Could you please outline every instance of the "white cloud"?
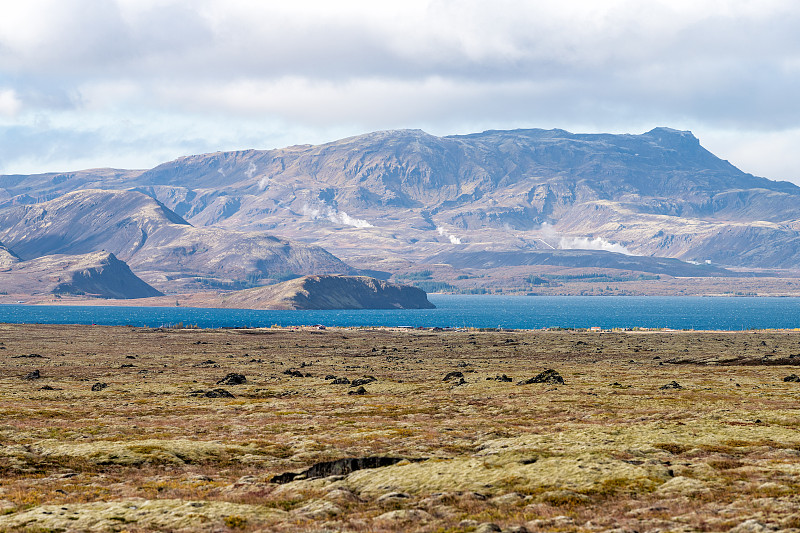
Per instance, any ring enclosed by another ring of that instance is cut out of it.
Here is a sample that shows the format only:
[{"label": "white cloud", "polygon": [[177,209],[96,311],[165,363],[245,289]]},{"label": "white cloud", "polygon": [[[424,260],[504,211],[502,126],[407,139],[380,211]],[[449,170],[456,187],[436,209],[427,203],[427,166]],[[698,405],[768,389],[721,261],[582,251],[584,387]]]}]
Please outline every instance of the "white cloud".
[{"label": "white cloud", "polygon": [[[527,2],[520,0],[415,0],[401,3],[359,0],[271,2],[255,0],[29,0],[6,5],[0,20],[0,85],[13,92],[0,92],[0,128],[28,128],[38,116],[59,124],[51,145],[23,147],[22,153],[41,153],[41,171],[59,148],[90,132],[101,141],[92,151],[101,159],[138,160],[141,166],[151,165],[150,147],[181,156],[180,149],[264,148],[326,140],[372,130],[419,127],[438,135],[494,128],[558,127],[575,131],[642,132],[659,125],[692,130],[704,141],[705,131],[717,146],[731,146],[731,161],[756,174],[797,179],[790,170],[800,166],[793,144],[800,126],[800,108],[795,103],[800,76],[800,43],[795,34],[800,22],[800,4],[789,0],[572,0],[568,2]],[[138,132],[130,142],[113,135],[111,123]],[[14,155],[5,154],[6,167],[14,167]],[[92,159],[76,153],[75,163]],[[87,122],[100,121],[103,127],[86,126]]]},{"label": "white cloud", "polygon": [[462,242],[460,238],[447,232],[441,227],[437,227],[437,231],[440,236],[444,236],[449,240],[451,244],[462,244]]},{"label": "white cloud", "polygon": [[559,242],[559,249],[574,249],[597,250],[601,250],[620,253],[627,255],[632,255],[630,251],[624,246],[620,244],[610,242],[600,237],[596,237],[592,239],[585,237],[562,237]]},{"label": "white cloud", "polygon": [[0,90],[0,116],[13,117],[17,115],[21,109],[22,105],[21,101],[18,98],[15,91],[11,89],[7,89],[5,90]]},{"label": "white cloud", "polygon": [[358,228],[365,228],[374,227],[368,221],[352,217],[345,212],[336,209],[323,203],[323,204],[312,206],[305,204],[302,209],[303,214],[314,220],[321,219],[326,219],[335,224],[343,225]]}]

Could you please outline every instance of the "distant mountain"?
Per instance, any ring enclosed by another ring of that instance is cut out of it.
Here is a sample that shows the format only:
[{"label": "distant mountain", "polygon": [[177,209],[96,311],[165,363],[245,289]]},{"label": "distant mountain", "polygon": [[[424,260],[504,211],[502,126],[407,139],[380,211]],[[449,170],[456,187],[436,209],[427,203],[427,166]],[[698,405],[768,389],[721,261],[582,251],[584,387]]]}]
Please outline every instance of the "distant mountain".
[{"label": "distant mountain", "polygon": [[306,145],[273,150],[226,152],[184,157],[146,171],[85,171],[76,173],[0,177],[0,205],[28,204],[83,188],[134,189],[153,198],[196,227],[269,232],[323,246],[356,267],[391,270],[397,261],[417,261],[444,251],[523,251],[590,247],[733,266],[795,268],[800,262],[800,187],[750,175],[708,152],[690,132],[659,127],[641,135],[574,134],[561,130],[490,131],[469,135],[437,137],[418,130],[376,132],[316,146]]},{"label": "distant mountain", "polygon": [[108,252],[96,252],[80,255],[49,255],[26,261],[16,261],[12,267],[4,270],[0,276],[0,292],[8,294],[29,294],[84,295],[103,298],[127,299],[160,296],[163,294],[135,276],[127,265]]},{"label": "distant mountain", "polygon": [[66,194],[53,200],[30,205],[18,205],[0,209],[0,240],[13,250],[21,260],[29,260],[56,254],[84,254],[103,250],[112,253],[129,264],[143,279],[167,292],[206,287],[241,288],[249,282],[254,285],[267,281],[313,273],[353,274],[355,270],[319,247],[285,240],[261,233],[243,232],[217,228],[195,228],[159,202],[141,193],[133,191],[105,191],[90,189]]}]

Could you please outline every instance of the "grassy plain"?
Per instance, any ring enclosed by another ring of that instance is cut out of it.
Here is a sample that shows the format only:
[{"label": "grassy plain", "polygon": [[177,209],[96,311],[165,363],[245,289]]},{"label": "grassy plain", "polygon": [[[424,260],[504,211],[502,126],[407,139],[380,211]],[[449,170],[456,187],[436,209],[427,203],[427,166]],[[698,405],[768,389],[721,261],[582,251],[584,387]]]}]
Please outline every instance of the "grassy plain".
[{"label": "grassy plain", "polygon": [[[439,531],[729,531],[800,530],[800,383],[782,381],[800,365],[800,332],[502,332],[363,329],[295,329],[191,330],[88,326],[0,325],[0,531]],[[335,459],[378,456],[407,459],[393,465],[329,477],[271,484],[271,477]],[[549,368],[556,370],[566,383],[517,384]],[[334,384],[331,376],[350,380],[374,377],[360,396],[350,384]],[[231,372],[247,376],[243,385],[216,384]],[[210,397],[203,394],[221,387],[235,397]],[[38,369],[40,378],[23,379]],[[463,375],[442,381],[452,371]],[[661,388],[675,381],[681,388]],[[494,379],[505,374],[512,382]]]}]

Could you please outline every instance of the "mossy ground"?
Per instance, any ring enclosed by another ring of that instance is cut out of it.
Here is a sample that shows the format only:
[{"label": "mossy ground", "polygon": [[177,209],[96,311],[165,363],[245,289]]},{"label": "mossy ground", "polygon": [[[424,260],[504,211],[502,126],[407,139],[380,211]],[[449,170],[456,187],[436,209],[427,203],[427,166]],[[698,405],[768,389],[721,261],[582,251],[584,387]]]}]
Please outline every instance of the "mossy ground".
[{"label": "mossy ground", "polygon": [[[783,382],[800,358],[800,332],[699,333],[453,332],[327,329],[157,330],[126,327],[1,325],[0,338],[0,530],[195,531],[470,531],[483,521],[506,527],[525,526],[528,530],[599,531],[621,528],[640,531],[725,531],[751,518],[770,528],[800,529],[800,383]],[[272,484],[271,476],[332,459],[377,455],[423,459],[331,478]],[[224,387],[236,398],[210,398],[190,393],[210,389],[230,371],[246,375],[248,384]],[[365,395],[347,395],[351,388],[325,379],[329,375],[351,379],[374,376]],[[516,384],[548,368],[558,370],[567,384]],[[465,384],[441,380],[450,371],[463,372]],[[311,377],[292,377],[282,372],[293,368]],[[510,383],[488,379],[504,373],[515,380]],[[36,368],[41,379],[21,379]],[[674,379],[682,389],[660,389]],[[101,391],[90,390],[96,381],[109,384]]]}]

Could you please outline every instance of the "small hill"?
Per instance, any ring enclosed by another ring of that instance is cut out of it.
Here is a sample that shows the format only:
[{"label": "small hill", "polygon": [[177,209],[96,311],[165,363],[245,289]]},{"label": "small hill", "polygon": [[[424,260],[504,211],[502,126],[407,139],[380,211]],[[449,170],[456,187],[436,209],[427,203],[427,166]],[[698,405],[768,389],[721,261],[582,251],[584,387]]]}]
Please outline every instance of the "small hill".
[{"label": "small hill", "polygon": [[97,252],[81,255],[50,255],[27,261],[17,261],[0,276],[0,291],[11,294],[30,294],[83,295],[102,298],[129,299],[162,296],[163,294],[137,277],[124,262],[107,252]]},{"label": "small hill", "polygon": [[223,297],[223,307],[238,308],[254,308],[309,310],[317,309],[431,309],[436,307],[428,301],[426,293],[422,290],[413,286],[395,284],[364,276],[354,276],[317,275],[298,278],[270,286],[234,292]]}]

